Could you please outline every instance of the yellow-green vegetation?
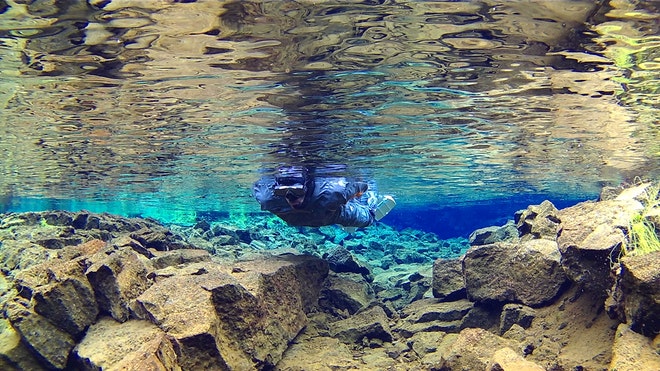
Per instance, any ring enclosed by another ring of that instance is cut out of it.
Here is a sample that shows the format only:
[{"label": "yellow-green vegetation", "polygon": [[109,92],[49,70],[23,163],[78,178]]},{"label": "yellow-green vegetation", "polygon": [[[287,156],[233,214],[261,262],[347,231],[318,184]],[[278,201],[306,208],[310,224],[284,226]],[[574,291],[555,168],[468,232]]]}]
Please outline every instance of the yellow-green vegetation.
[{"label": "yellow-green vegetation", "polygon": [[633,217],[630,222],[628,227],[629,241],[629,245],[624,245],[622,251],[623,255],[644,255],[656,251],[660,251],[660,240],[656,231],[656,227],[650,218],[655,217],[655,221],[660,220],[660,183],[656,182],[646,188],[642,196],[641,201],[644,205],[644,209]]}]

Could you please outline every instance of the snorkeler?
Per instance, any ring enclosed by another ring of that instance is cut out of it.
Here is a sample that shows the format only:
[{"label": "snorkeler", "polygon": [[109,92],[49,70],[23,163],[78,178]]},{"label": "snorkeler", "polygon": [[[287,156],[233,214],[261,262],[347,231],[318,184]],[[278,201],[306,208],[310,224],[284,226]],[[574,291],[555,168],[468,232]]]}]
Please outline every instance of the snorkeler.
[{"label": "snorkeler", "polygon": [[364,182],[350,181],[343,177],[315,177],[311,175],[306,167],[299,166],[281,167],[275,176],[262,178],[254,184],[254,196],[261,205],[261,209],[271,212],[292,226],[308,226],[317,227],[336,224],[346,227],[366,227],[381,219],[390,212],[395,205],[395,200],[390,196],[384,196],[379,202],[374,192],[368,191],[368,184]]}]

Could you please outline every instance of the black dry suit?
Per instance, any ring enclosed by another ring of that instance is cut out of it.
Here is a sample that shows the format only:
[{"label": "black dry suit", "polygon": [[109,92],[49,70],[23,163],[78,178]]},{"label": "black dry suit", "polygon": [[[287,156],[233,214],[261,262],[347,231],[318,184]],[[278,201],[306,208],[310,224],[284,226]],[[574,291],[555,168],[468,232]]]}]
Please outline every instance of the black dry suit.
[{"label": "black dry suit", "polygon": [[277,184],[275,179],[266,177],[261,179],[254,184],[254,196],[261,205],[261,209],[273,213],[292,226],[309,226],[316,227],[337,224],[348,227],[365,227],[370,225],[375,221],[374,216],[367,205],[358,202],[359,195],[367,191],[368,187],[367,183],[361,182],[350,182],[344,177],[322,177],[307,179],[305,198],[301,206],[296,208],[291,207],[284,196],[277,196],[274,191]]}]

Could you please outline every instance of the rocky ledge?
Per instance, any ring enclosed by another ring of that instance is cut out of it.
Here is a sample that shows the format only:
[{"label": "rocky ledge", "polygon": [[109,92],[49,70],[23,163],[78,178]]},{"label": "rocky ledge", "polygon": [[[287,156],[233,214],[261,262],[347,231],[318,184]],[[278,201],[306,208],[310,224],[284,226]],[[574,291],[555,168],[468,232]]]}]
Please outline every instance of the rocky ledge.
[{"label": "rocky ledge", "polygon": [[[184,370],[207,369],[230,370],[446,370],[479,369],[495,370],[660,369],[660,252],[620,257],[622,248],[628,243],[628,223],[643,207],[639,199],[643,186],[559,210],[547,201],[519,212],[510,224],[474,231],[467,251],[430,238],[392,237],[392,231],[376,228],[369,233],[385,231],[388,238],[364,238],[321,232],[307,236],[304,241],[258,223],[241,228],[201,221],[193,227],[166,227],[154,221],[103,214],[58,211],[0,215],[0,370]],[[413,261],[383,264],[388,251],[397,256],[414,256]],[[389,241],[398,248],[406,240],[405,253],[390,251]],[[375,250],[379,261],[367,258]],[[451,258],[459,250],[463,255]]]}]

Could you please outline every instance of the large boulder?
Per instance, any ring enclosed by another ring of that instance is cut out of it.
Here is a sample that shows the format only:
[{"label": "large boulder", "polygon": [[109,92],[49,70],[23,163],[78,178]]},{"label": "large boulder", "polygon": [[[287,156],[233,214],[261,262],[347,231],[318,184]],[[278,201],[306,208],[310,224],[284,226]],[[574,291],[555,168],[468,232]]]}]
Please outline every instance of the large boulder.
[{"label": "large boulder", "polygon": [[633,256],[626,256],[621,259],[621,270],[618,287],[621,291],[622,303],[625,322],[630,325],[631,329],[647,336],[654,336],[660,333],[660,250],[643,255]]},{"label": "large boulder", "polygon": [[10,301],[5,304],[5,314],[11,323],[12,327],[20,334],[21,339],[35,355],[40,364],[49,369],[64,369],[67,365],[69,355],[76,343],[74,338],[68,333],[52,323],[44,317],[34,312],[34,311],[27,302],[19,298],[15,298],[15,300]]},{"label": "large boulder", "polygon": [[457,300],[466,298],[466,291],[464,279],[463,280],[462,264],[461,260],[457,259],[448,260],[442,259],[437,259],[433,265],[432,288],[433,296],[439,299],[447,301]]},{"label": "large boulder", "polygon": [[93,286],[97,302],[101,311],[110,315],[116,320],[122,322],[128,320],[130,315],[129,308],[131,301],[135,299],[151,285],[151,281],[147,279],[148,270],[144,257],[130,248],[109,249],[86,270],[86,277]]},{"label": "large boulder", "polygon": [[177,346],[173,339],[155,325],[147,321],[131,320],[123,324],[108,317],[103,317],[89,329],[84,338],[74,347],[72,364],[76,369],[88,371],[97,370],[182,370],[177,361]]},{"label": "large boulder", "polygon": [[652,340],[631,330],[627,324],[620,324],[617,328],[614,342],[612,350],[612,359],[610,365],[610,370],[625,371],[652,370],[660,370],[660,355],[657,348],[660,344],[660,335],[656,335],[655,340]]},{"label": "large boulder", "polygon": [[555,242],[559,230],[560,222],[557,209],[550,201],[546,200],[538,205],[531,205],[526,209],[516,215],[516,226],[523,241],[533,239],[547,239]]},{"label": "large boulder", "polygon": [[578,284],[584,289],[606,297],[606,291],[611,288],[614,282],[610,272],[612,264],[620,254],[622,244],[626,243],[626,236],[624,232],[627,228],[632,217],[643,208],[640,202],[633,199],[622,199],[618,199],[596,202],[583,202],[576,205],[559,211],[559,217],[562,221],[560,234],[557,240],[561,254],[561,263],[570,279]]},{"label": "large boulder", "polygon": [[185,369],[197,368],[244,369],[271,367],[278,362],[289,343],[307,323],[306,313],[312,310],[316,304],[322,283],[328,271],[327,262],[311,257],[289,255],[278,258],[260,259],[235,263],[230,267],[218,266],[212,263],[192,263],[195,269],[181,269],[186,274],[178,274],[159,280],[137,298],[134,311],[138,317],[152,321],[168,334],[175,338],[181,349],[180,366]]},{"label": "large boulder", "polygon": [[79,338],[89,325],[95,321],[99,311],[94,295],[94,290],[84,274],[90,263],[86,256],[82,256],[66,262],[60,259],[52,259],[16,273],[14,277],[16,286],[23,296],[28,300],[29,306],[33,311],[49,321],[55,326],[68,333],[74,338]]},{"label": "large boulder", "polygon": [[325,310],[334,314],[341,314],[340,311],[345,311],[349,314],[354,314],[360,310],[365,308],[375,300],[375,294],[370,285],[361,274],[353,273],[345,273],[339,274],[331,272],[324,284],[319,301],[320,306]]},{"label": "large boulder", "polygon": [[468,298],[473,301],[489,303],[520,303],[531,306],[540,306],[548,303],[559,294],[567,281],[566,276],[560,264],[560,256],[556,242],[546,239],[535,239],[514,244],[508,243],[500,243],[472,247],[468,250],[463,259],[463,270]]},{"label": "large boulder", "polygon": [[520,234],[515,223],[511,221],[503,226],[493,226],[481,228],[476,230],[471,233],[468,239],[470,245],[485,245],[494,243],[507,241],[510,242],[514,242],[519,239]]},{"label": "large boulder", "polygon": [[360,343],[372,341],[391,342],[393,338],[389,324],[389,319],[382,308],[379,306],[375,306],[348,318],[330,324],[330,335],[346,343]]}]

